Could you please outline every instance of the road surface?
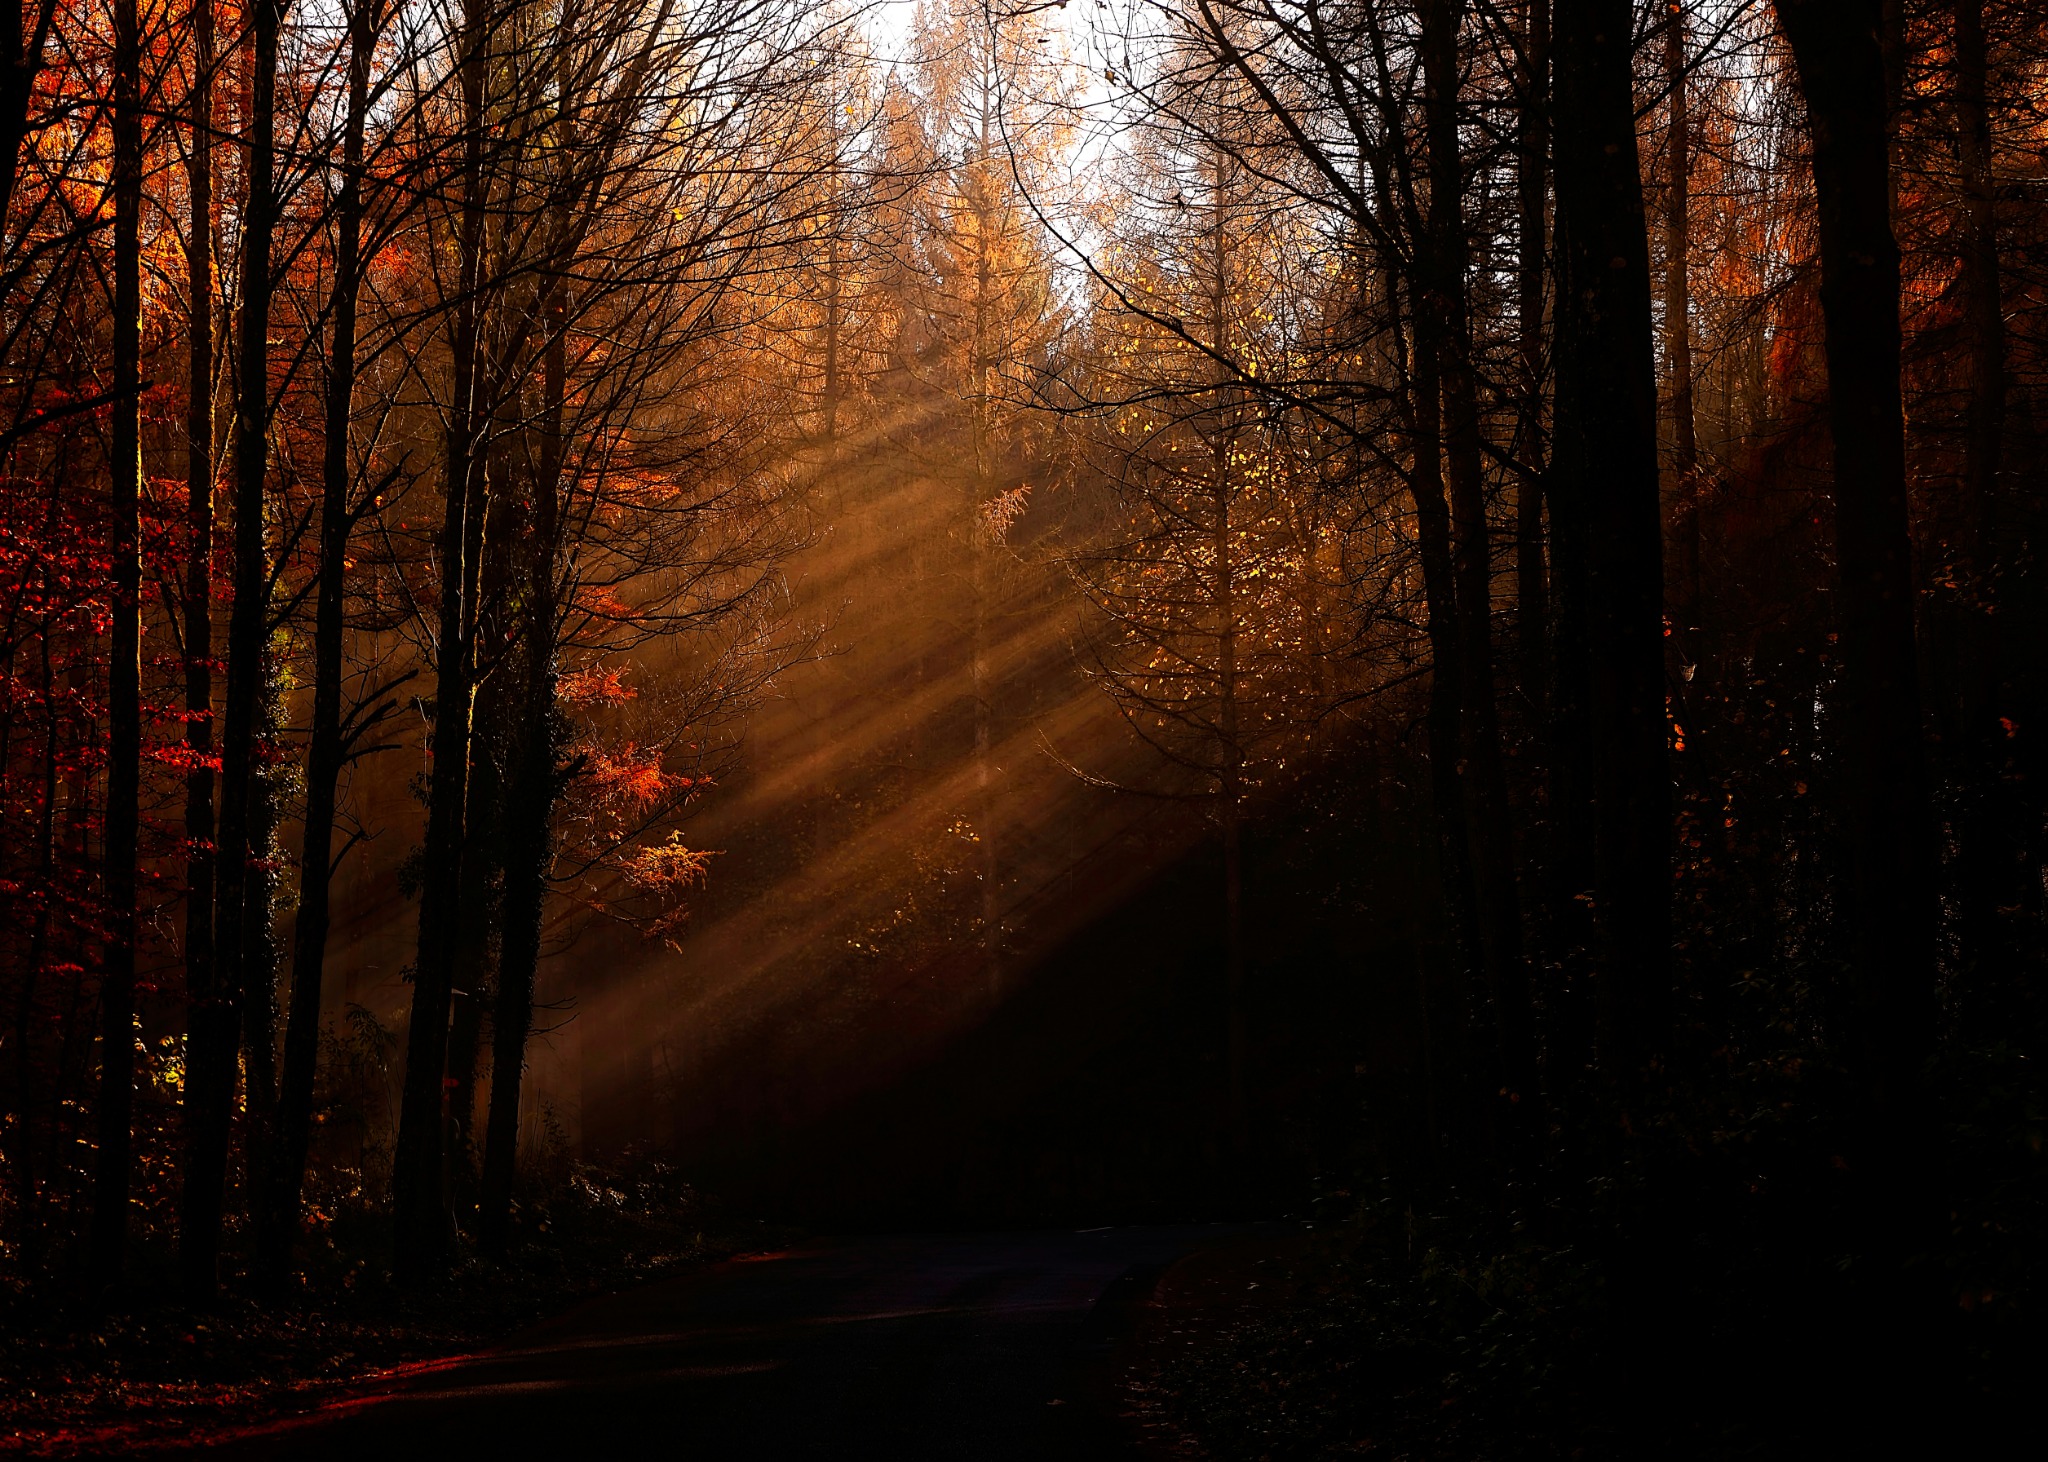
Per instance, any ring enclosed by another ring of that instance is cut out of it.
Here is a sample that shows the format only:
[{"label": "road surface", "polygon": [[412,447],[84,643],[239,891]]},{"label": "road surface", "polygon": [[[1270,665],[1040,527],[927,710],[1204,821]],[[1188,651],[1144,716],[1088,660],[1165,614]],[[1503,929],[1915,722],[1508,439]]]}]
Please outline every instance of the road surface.
[{"label": "road surface", "polygon": [[1131,1306],[1165,1264],[1237,1229],[1195,1227],[840,1239],[743,1259],[594,1302],[497,1350],[394,1379],[387,1388],[208,1447],[208,1456],[397,1462],[401,1457],[750,1459],[888,1459],[892,1462],[1091,1462],[1126,1456],[1099,1389],[1102,1363]]}]

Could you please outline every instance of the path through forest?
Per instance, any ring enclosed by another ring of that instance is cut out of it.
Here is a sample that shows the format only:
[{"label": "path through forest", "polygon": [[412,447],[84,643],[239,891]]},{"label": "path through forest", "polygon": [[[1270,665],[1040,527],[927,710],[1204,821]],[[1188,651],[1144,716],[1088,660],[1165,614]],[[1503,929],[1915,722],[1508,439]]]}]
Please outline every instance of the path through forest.
[{"label": "path through forest", "polygon": [[694,1459],[783,1458],[1083,1462],[1127,1455],[1097,1387],[1130,1308],[1164,1266],[1205,1244],[1246,1233],[1242,1225],[1003,1234],[866,1237],[826,1241],[781,1253],[757,1255],[597,1301],[494,1351],[412,1371],[354,1399],[208,1447],[225,1457],[362,1458],[398,1453],[485,1456],[674,1456]]}]

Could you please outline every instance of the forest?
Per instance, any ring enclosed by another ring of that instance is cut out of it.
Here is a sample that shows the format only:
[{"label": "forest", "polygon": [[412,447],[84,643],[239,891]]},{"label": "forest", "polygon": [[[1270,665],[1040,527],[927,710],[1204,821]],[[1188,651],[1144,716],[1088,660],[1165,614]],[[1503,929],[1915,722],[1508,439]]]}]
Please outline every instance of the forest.
[{"label": "forest", "polygon": [[[2048,9],[1998,0],[19,0],[0,55],[0,1385],[0,1444],[52,1450],[189,1438],[276,1341],[376,1306],[400,1360],[458,1347],[425,1316],[531,1285],[539,1307],[819,1235],[1234,1225],[1232,1247],[1176,1248],[1153,1310],[1220,1273],[1182,1352],[1126,1336],[1118,1411],[1159,1458],[1801,1456],[2016,1423],[2039,1355],[2048,1218],[2048,584]],[[241,1338],[210,1359],[163,1348],[194,1327]]]}]

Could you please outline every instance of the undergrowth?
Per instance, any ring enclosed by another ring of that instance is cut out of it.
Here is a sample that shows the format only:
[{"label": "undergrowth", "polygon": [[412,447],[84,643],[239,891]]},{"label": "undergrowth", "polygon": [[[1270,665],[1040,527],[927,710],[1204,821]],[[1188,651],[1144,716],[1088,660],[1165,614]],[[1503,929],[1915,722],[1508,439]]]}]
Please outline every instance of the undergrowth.
[{"label": "undergrowth", "polygon": [[516,1211],[510,1250],[501,1261],[462,1253],[443,1280],[429,1288],[403,1289],[391,1281],[387,1206],[338,1169],[312,1202],[302,1266],[284,1295],[260,1295],[239,1275],[231,1275],[216,1304],[199,1311],[181,1301],[162,1265],[144,1268],[121,1294],[99,1299],[59,1285],[0,1290],[0,1447],[32,1455],[74,1456],[204,1438],[212,1433],[307,1407],[385,1372],[489,1345],[582,1300],[777,1242],[765,1226],[727,1214],[696,1192],[671,1165],[632,1156],[612,1165],[541,1164]]}]

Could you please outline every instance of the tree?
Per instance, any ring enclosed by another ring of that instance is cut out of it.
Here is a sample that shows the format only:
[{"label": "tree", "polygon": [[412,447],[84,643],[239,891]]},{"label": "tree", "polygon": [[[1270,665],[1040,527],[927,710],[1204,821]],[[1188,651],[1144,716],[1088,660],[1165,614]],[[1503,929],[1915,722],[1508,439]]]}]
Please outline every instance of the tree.
[{"label": "tree", "polygon": [[1673,4],[1665,26],[1664,83],[1668,91],[1665,148],[1663,330],[1664,357],[1672,428],[1672,467],[1677,480],[1674,533],[1676,551],[1674,607],[1677,632],[1688,637],[1698,628],[1700,599],[1698,446],[1697,442],[1690,291],[1692,135],[1687,19],[1684,5]]},{"label": "tree", "polygon": [[[339,785],[344,768],[391,706],[376,691],[345,714],[343,704],[347,581],[352,530],[381,498],[375,484],[363,491],[353,449],[360,297],[367,271],[363,233],[370,201],[364,184],[374,55],[388,15],[384,0],[355,0],[348,14],[340,189],[333,210],[336,238],[324,399],[319,548],[316,569],[312,723],[307,747],[298,908],[293,935],[292,979],[279,1092],[271,1193],[258,1194],[262,1269],[269,1284],[280,1283],[289,1267],[311,1134]],[[392,225],[376,220],[379,236]]]},{"label": "tree", "polygon": [[[1513,812],[1507,790],[1494,675],[1492,560],[1485,463],[1502,454],[1478,408],[1460,133],[1461,10],[1454,6],[1370,6],[1342,11],[1311,2],[1296,25],[1261,6],[1197,0],[1191,7],[1162,7],[1161,54],[1171,58],[1152,79],[1134,82],[1135,98],[1167,123],[1226,146],[1253,172],[1342,228],[1367,260],[1336,356],[1349,364],[1387,347],[1386,375],[1366,383],[1321,355],[1296,378],[1245,380],[1249,388],[1308,408],[1330,427],[1360,434],[1359,457],[1385,463],[1385,438],[1397,434],[1405,449],[1400,467],[1413,510],[1432,672],[1427,730],[1439,832],[1439,870],[1461,952],[1483,977],[1492,1016],[1501,1126],[1525,1135],[1538,1101],[1529,980],[1523,956]],[[1207,107],[1219,84],[1233,95],[1230,113],[1238,137],[1221,137]],[[1362,400],[1392,408],[1358,413]]]},{"label": "tree", "polygon": [[[463,878],[464,861],[500,857],[505,919],[496,972],[492,1075],[479,1222],[487,1246],[502,1243],[515,1166],[521,1077],[552,866],[567,733],[555,704],[562,655],[622,655],[670,634],[730,637],[733,657],[706,678],[711,702],[737,706],[756,693],[782,651],[755,611],[775,594],[774,565],[788,542],[761,463],[737,448],[712,374],[713,346],[746,318],[740,285],[788,223],[787,200],[816,161],[807,132],[787,126],[811,57],[831,28],[774,4],[737,16],[629,8],[585,16],[541,47],[514,44],[543,14],[513,11],[488,35],[476,16],[463,53],[465,139],[456,240],[446,441],[434,753],[406,1090],[395,1179],[400,1270],[411,1279],[434,1272],[448,1251],[443,1139],[455,934],[484,881]],[[589,852],[582,870],[662,864],[658,851],[636,860],[640,840],[667,832],[694,782],[663,764],[691,730],[687,719],[622,752],[618,781],[651,792]],[[468,730],[474,696],[504,694],[509,719],[486,735]],[[685,81],[717,74],[718,108]],[[494,848],[470,835],[489,825]],[[509,118],[484,138],[486,119]]]},{"label": "tree", "polygon": [[186,1090],[187,1131],[180,1253],[185,1285],[202,1302],[215,1293],[247,970],[268,935],[269,907],[252,872],[252,824],[258,801],[257,760],[271,576],[265,545],[265,510],[271,416],[270,308],[274,286],[272,248],[277,209],[274,136],[279,37],[287,8],[283,0],[255,0],[252,12],[251,75],[245,163],[233,470],[233,598],[228,629],[227,682],[223,706],[214,947],[210,983],[192,989],[191,1042]]},{"label": "tree", "polygon": [[1848,871],[1842,914],[1857,1005],[1851,1048],[1876,1124],[1903,1120],[1914,1107],[1919,1068],[1933,1027],[1935,916],[1931,813],[1921,733],[1912,554],[1908,525],[1901,354],[1899,253],[1891,222],[1888,100],[1882,6],[1872,0],[1827,7],[1812,0],[1782,0],[1776,10],[1796,65],[1812,139],[1812,172],[1817,206],[1835,504],[1842,708],[1839,729]]},{"label": "tree", "polygon": [[1633,97],[1632,32],[1627,7],[1604,0],[1557,0],[1554,146],[1559,270],[1557,447],[1552,550],[1560,597],[1579,600],[1560,607],[1559,682],[1564,741],[1582,756],[1579,788],[1592,793],[1592,904],[1599,933],[1603,1068],[1625,1088],[1658,1063],[1668,1041],[1671,801],[1664,702],[1662,534],[1657,454],[1657,407],[1647,234]]},{"label": "tree", "polygon": [[1526,0],[1520,42],[1521,53],[1516,102],[1516,313],[1521,435],[1516,455],[1524,476],[1515,502],[1518,680],[1532,713],[1539,719],[1548,705],[1550,644],[1548,572],[1544,548],[1544,489],[1548,453],[1545,409],[1550,191],[1549,144],[1551,0]]},{"label": "tree", "polygon": [[1043,186],[1062,141],[1060,74],[1035,44],[1041,37],[974,4],[954,4],[923,13],[916,39],[932,173],[916,197],[915,245],[924,277],[912,297],[914,372],[953,400],[964,435],[965,473],[954,468],[964,508],[953,531],[966,564],[967,661],[975,799],[971,816],[979,859],[980,945],[990,990],[1003,986],[1003,859],[997,822],[1001,773],[995,762],[1003,671],[996,658],[1001,626],[995,622],[1003,531],[1027,501],[1032,485],[1016,482],[1013,464],[1022,436],[1033,426],[1028,376],[1061,328],[1051,269],[1019,184]]},{"label": "tree", "polygon": [[417,1280],[441,1268],[449,1239],[442,1187],[446,1043],[454,964],[474,685],[474,628],[479,553],[484,525],[479,368],[481,296],[488,283],[484,255],[488,181],[485,166],[487,86],[491,54],[503,16],[490,0],[467,0],[454,35],[461,110],[456,237],[457,275],[447,327],[450,386],[445,404],[438,630],[434,644],[433,766],[420,898],[418,956],[413,971],[414,998],[407,1039],[406,1072],[393,1184],[397,1266],[402,1276]]},{"label": "tree", "polygon": [[117,0],[115,11],[113,179],[115,223],[111,477],[112,627],[110,639],[107,815],[104,856],[109,925],[101,992],[100,1090],[96,1116],[100,1144],[94,1204],[93,1257],[103,1283],[120,1279],[125,1254],[132,1146],[139,794],[141,755],[140,635],[141,557],[138,507],[142,472],[140,440],[141,242],[143,139],[140,20],[135,0]]},{"label": "tree", "polygon": [[2000,559],[1996,539],[2011,517],[2002,488],[2009,379],[2005,293],[1998,238],[1998,187],[1994,168],[1985,7],[1977,0],[1952,3],[1952,106],[1959,215],[1957,246],[1968,355],[1957,565],[1963,600],[1945,617],[1962,623],[1928,629],[1938,637],[1944,628],[1957,642],[1957,686],[1948,700],[1944,738],[1957,746],[1965,807],[1958,825],[1960,933],[1966,957],[1983,972],[2010,961],[2014,946],[2000,911],[2024,906],[2030,891],[2023,820],[2002,774],[2011,759],[2006,725],[2013,718],[1993,566]]},{"label": "tree", "polygon": [[[1121,232],[1103,260],[1118,286],[1101,301],[1084,393],[1097,469],[1114,497],[1099,535],[1068,550],[1070,568],[1094,615],[1085,663],[1130,730],[1166,772],[1142,786],[1077,768],[1088,781],[1202,805],[1215,826],[1221,851],[1226,1080],[1223,1125],[1236,1161],[1248,1156],[1243,826],[1256,793],[1301,769],[1341,694],[1331,670],[1332,526],[1315,492],[1310,432],[1296,415],[1273,411],[1242,383],[1269,373],[1285,359],[1284,325],[1271,306],[1293,286],[1284,257],[1299,245],[1231,151],[1166,135],[1140,151],[1129,191],[1146,202],[1117,220]],[[1194,340],[1154,322],[1179,321]]]},{"label": "tree", "polygon": [[[1531,990],[1524,954],[1514,840],[1493,669],[1493,562],[1484,495],[1482,440],[1468,293],[1469,265],[1459,99],[1461,4],[1456,0],[1430,0],[1421,10],[1419,42],[1427,139],[1428,213],[1420,228],[1419,297],[1415,314],[1417,350],[1435,353],[1438,431],[1454,533],[1453,570],[1460,710],[1459,752],[1478,914],[1478,945],[1498,1028],[1502,1076],[1513,1114],[1529,1122],[1540,1104]],[[1515,1146],[1526,1147],[1526,1133],[1515,1132]]]},{"label": "tree", "polygon": [[216,891],[213,638],[216,441],[214,324],[217,291],[214,262],[215,227],[213,152],[216,39],[213,0],[195,0],[192,10],[191,90],[189,100],[187,267],[188,319],[186,464],[187,515],[183,631],[186,775],[185,780],[185,900],[182,956],[188,993],[210,992],[215,978],[214,900]]}]

